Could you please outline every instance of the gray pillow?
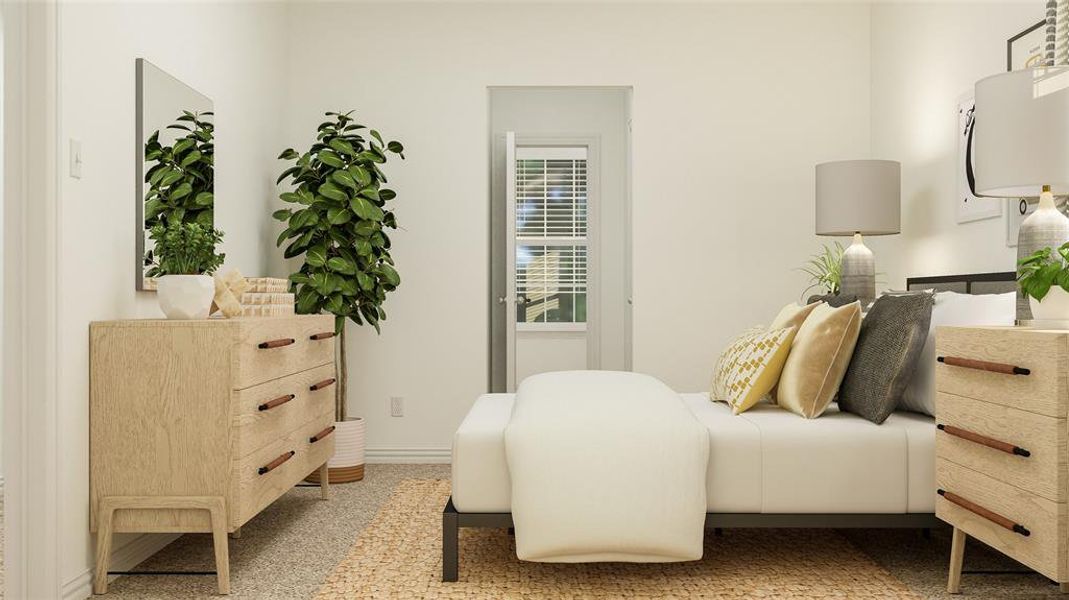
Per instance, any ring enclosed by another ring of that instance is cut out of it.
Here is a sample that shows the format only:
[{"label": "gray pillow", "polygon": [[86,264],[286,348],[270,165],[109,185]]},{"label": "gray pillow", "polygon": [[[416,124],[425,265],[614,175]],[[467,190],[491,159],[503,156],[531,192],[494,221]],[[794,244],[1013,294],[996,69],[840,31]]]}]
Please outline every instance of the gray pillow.
[{"label": "gray pillow", "polygon": [[863,320],[855,350],[839,391],[839,407],[841,411],[854,413],[879,425],[894,411],[910,381],[927,338],[934,299],[931,294],[922,293],[897,296],[884,295],[877,299]]},{"label": "gray pillow", "polygon": [[833,308],[838,308],[857,301],[857,295],[837,295],[830,294],[826,295],[814,295],[809,297],[806,304],[811,304],[815,302],[823,301]]}]

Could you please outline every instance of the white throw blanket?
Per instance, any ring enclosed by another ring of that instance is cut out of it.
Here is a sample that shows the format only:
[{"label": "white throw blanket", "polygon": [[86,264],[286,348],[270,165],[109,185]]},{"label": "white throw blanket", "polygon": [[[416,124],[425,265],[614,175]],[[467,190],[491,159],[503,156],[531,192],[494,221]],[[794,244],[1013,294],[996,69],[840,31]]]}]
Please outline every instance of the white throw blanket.
[{"label": "white throw blanket", "polygon": [[709,452],[708,432],[694,417],[679,395],[654,377],[626,372],[575,371],[550,373],[529,377],[520,385],[509,425],[504,436],[511,482],[517,553],[521,560],[544,562],[665,562],[695,560],[702,558],[706,501],[705,477]]}]

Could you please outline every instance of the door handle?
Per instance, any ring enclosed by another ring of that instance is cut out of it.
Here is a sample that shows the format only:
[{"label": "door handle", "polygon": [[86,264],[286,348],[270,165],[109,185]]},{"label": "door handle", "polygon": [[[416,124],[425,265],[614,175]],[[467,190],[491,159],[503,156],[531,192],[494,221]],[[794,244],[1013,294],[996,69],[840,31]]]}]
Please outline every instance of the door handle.
[{"label": "door handle", "polygon": [[497,299],[497,303],[500,304],[504,304],[508,301],[506,296],[498,296]]}]

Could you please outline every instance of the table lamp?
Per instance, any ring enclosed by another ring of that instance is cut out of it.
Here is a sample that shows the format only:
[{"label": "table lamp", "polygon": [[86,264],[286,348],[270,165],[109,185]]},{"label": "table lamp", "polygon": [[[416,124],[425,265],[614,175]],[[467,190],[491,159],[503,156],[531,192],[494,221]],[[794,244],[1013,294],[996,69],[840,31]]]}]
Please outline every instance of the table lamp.
[{"label": "table lamp", "polygon": [[[1018,261],[1045,247],[1056,248],[1069,240],[1069,219],[1055,206],[1054,195],[1069,195],[1069,67],[1040,67],[998,74],[978,81],[975,86],[974,160],[975,192],[978,196],[1010,198],[1039,198],[1039,206],[1019,227],[1017,252]],[[1017,317],[1020,322],[1033,318],[1025,297],[1018,291]]]},{"label": "table lamp", "polygon": [[864,310],[875,300],[875,262],[873,253],[864,243],[862,235],[887,235],[900,233],[900,162],[887,160],[846,160],[822,163],[816,166],[816,234],[824,236],[853,236],[853,243],[845,250],[842,262],[840,293],[844,295],[856,295]]}]

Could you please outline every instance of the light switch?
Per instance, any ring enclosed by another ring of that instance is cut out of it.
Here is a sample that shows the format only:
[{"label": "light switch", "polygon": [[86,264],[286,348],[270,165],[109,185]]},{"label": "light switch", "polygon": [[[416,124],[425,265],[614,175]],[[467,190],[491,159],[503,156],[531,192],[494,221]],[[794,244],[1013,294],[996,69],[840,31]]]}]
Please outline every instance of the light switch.
[{"label": "light switch", "polygon": [[71,178],[80,179],[82,176],[82,165],[83,161],[82,156],[82,148],[80,140],[70,138],[69,159],[70,163],[69,168],[69,175]]}]

